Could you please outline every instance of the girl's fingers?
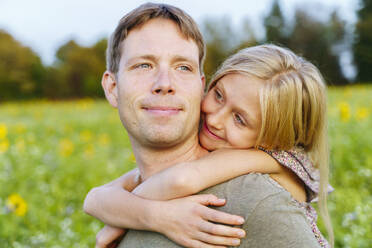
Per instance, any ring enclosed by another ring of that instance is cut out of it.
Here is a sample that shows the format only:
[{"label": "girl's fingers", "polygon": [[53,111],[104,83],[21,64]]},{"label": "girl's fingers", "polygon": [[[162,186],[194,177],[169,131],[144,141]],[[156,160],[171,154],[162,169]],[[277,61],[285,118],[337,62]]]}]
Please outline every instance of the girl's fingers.
[{"label": "girl's fingers", "polygon": [[203,232],[199,232],[197,237],[200,241],[213,245],[232,246],[236,246],[240,245],[240,240],[239,238],[235,238],[220,236],[218,236]]},{"label": "girl's fingers", "polygon": [[200,194],[202,195],[197,195],[189,196],[188,198],[193,201],[201,204],[207,206],[209,205],[220,206],[224,205],[226,201],[224,200],[226,199],[220,199],[216,196],[212,194]]},{"label": "girl's fingers", "polygon": [[102,228],[96,236],[96,248],[102,248],[111,247],[113,244],[113,247],[117,247],[115,245],[115,241],[121,238],[125,231],[122,229],[117,228],[106,225],[103,229]]},{"label": "girl's fingers", "polygon": [[201,211],[201,217],[206,220],[218,223],[230,225],[240,225],[244,223],[244,218],[240,217],[241,216],[234,215],[220,211],[215,210],[207,207],[203,207]]},{"label": "girl's fingers", "polygon": [[221,236],[223,236],[233,238],[241,238],[245,237],[246,234],[244,230],[242,229],[228,226],[216,224],[206,221],[200,226],[200,231],[214,235]]},{"label": "girl's fingers", "polygon": [[227,248],[226,246],[220,245],[216,245],[210,244],[197,240],[192,240],[188,243],[187,247],[200,248]]}]

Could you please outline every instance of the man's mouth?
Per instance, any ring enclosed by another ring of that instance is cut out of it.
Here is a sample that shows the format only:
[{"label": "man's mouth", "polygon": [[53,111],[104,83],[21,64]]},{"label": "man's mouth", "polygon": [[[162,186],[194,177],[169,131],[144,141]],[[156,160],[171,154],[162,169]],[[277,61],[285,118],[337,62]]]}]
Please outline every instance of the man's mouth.
[{"label": "man's mouth", "polygon": [[151,114],[163,116],[168,116],[178,114],[182,109],[177,107],[161,106],[150,106],[146,107],[143,107],[144,110]]},{"label": "man's mouth", "polygon": [[207,123],[205,122],[207,121],[204,121],[203,126],[204,132],[209,136],[213,138],[218,140],[222,140],[222,138],[213,133],[208,127]]}]

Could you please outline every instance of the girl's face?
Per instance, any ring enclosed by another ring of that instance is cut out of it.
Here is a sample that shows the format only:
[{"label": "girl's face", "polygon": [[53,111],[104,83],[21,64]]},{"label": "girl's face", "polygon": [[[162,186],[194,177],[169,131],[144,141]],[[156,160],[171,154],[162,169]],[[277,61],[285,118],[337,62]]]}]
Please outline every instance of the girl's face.
[{"label": "girl's face", "polygon": [[262,80],[247,75],[237,74],[229,74],[220,79],[217,83],[207,94],[202,102],[201,108],[202,112],[203,125],[199,135],[199,139],[202,146],[209,150],[214,150],[222,148],[232,148],[241,149],[252,148],[255,144],[258,134],[259,128],[261,124],[261,115],[259,99],[259,91],[264,83]]}]

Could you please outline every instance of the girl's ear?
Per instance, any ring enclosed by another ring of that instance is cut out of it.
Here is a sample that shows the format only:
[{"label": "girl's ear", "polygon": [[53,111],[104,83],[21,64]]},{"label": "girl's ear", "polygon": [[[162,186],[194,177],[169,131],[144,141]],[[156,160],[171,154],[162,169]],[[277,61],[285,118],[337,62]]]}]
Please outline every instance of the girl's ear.
[{"label": "girl's ear", "polygon": [[106,98],[111,105],[116,108],[117,108],[118,102],[118,91],[116,79],[115,75],[111,72],[109,71],[105,71],[103,75],[101,83],[105,93]]}]

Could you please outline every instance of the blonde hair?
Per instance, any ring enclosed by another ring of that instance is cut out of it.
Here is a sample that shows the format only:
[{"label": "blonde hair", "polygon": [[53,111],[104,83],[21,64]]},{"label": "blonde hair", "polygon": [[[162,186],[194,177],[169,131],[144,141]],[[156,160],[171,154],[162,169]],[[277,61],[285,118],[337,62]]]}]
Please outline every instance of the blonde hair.
[{"label": "blonde hair", "polygon": [[319,209],[328,233],[330,242],[333,247],[333,231],[327,207],[328,176],[329,172],[328,164],[329,156],[327,136],[326,99],[326,87],[323,77],[315,66],[286,48],[268,44],[243,49],[230,57],[224,62],[212,78],[209,86],[209,90],[214,87],[219,80],[226,75],[236,73],[249,75],[265,81],[264,85],[259,93],[261,109],[261,125],[256,143],[256,147],[262,146],[266,149],[288,150],[296,146],[300,146],[304,148],[314,164],[320,172]]},{"label": "blonde hair", "polygon": [[150,3],[146,3],[136,8],[124,16],[119,22],[115,30],[108,41],[108,46],[106,52],[106,56],[107,70],[116,74],[118,72],[122,51],[122,43],[128,35],[130,31],[136,28],[139,28],[150,20],[157,18],[161,18],[172,21],[177,24],[182,35],[187,39],[193,40],[197,45],[199,52],[199,68],[201,73],[204,72],[202,71],[205,54],[205,44],[201,33],[195,21],[186,13],[180,9],[174,6],[166,4]]}]

